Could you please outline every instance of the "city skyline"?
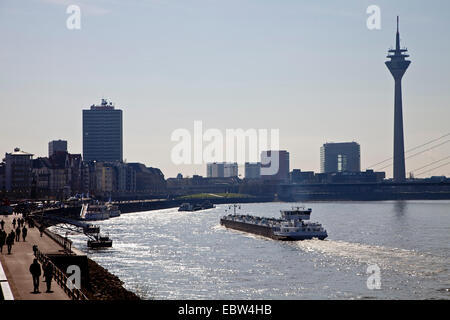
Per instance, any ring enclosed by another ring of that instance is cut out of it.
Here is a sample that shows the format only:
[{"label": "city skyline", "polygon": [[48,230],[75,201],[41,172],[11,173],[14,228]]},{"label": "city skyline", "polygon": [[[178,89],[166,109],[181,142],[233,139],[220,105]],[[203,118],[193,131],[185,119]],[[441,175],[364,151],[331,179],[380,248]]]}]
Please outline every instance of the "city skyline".
[{"label": "city skyline", "polygon": [[[12,1],[5,1],[0,5],[2,17],[0,25],[6,48],[2,55],[4,92],[0,92],[2,111],[18,121],[7,121],[1,129],[0,149],[5,152],[17,147],[34,154],[45,155],[48,140],[67,139],[72,153],[82,153],[81,110],[105,97],[110,99],[124,111],[124,158],[129,162],[142,162],[149,166],[160,168],[167,178],[174,177],[179,172],[186,176],[196,174],[205,175],[205,165],[176,165],[170,162],[171,132],[179,128],[192,129],[194,120],[202,119],[207,128],[255,128],[280,128],[280,148],[291,152],[291,168],[320,172],[320,146],[327,142],[356,141],[361,145],[361,169],[392,156],[393,100],[392,77],[383,65],[385,52],[392,45],[395,33],[395,15],[402,17],[402,44],[413,49],[414,62],[403,85],[405,150],[447,133],[450,113],[448,108],[449,94],[446,90],[450,81],[450,66],[444,55],[450,50],[449,41],[426,36],[438,30],[449,31],[449,22],[442,13],[449,5],[443,1],[441,7],[431,7],[415,2],[390,4],[384,0],[379,2],[382,14],[381,30],[367,30],[365,23],[368,16],[364,11],[370,3],[351,2],[342,7],[331,4],[320,8],[308,2],[289,2],[283,6],[266,0],[256,10],[252,2],[242,5],[239,12],[232,11],[238,3],[232,2],[212,7],[199,0],[187,6],[176,0],[163,4],[136,4],[133,8],[111,1],[98,1],[96,9],[77,0],[83,13],[82,30],[70,31],[65,28],[65,1],[31,1],[20,11]],[[447,145],[406,161],[406,172],[446,156],[449,150]],[[174,26],[156,17],[170,12],[183,23],[198,21],[189,25],[182,37]],[[446,166],[428,174],[450,176],[450,168]],[[435,48],[433,60],[428,58],[429,48]],[[385,169],[388,177],[392,177],[392,166]],[[215,30],[206,30],[212,22]],[[319,61],[323,68],[316,68]]]},{"label": "city skyline", "polygon": [[283,0],[0,0],[0,155],[0,301],[76,301],[77,306],[132,301],[134,305],[159,305],[158,300],[172,301],[161,306],[164,314],[180,318],[278,318],[287,313],[298,314],[300,300],[440,300],[449,298],[450,170],[450,40],[449,0],[349,0],[345,1]]}]

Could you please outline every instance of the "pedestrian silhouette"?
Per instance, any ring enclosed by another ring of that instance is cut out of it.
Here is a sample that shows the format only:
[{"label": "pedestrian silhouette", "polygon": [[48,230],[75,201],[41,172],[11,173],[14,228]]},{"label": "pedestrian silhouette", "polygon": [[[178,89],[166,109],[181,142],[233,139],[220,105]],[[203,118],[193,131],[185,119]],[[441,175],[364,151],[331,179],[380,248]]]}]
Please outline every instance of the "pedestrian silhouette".
[{"label": "pedestrian silhouette", "polygon": [[1,230],[4,230],[4,225],[5,223],[3,219],[0,221],[0,224]]},{"label": "pedestrian silhouette", "polygon": [[0,230],[0,251],[2,254],[3,246],[5,245],[7,236],[6,232],[2,230]]},{"label": "pedestrian silhouette", "polygon": [[36,245],[37,244],[33,245],[32,249],[33,247],[34,256],[37,257],[38,246]]},{"label": "pedestrian silhouette", "polygon": [[45,229],[43,225],[41,225],[40,227],[39,225],[40,237],[44,236],[43,235],[44,229]]},{"label": "pedestrian silhouette", "polygon": [[14,231],[11,231],[9,235],[7,236],[6,241],[8,252],[8,254],[11,254],[12,246],[14,244],[14,240],[15,236]]},{"label": "pedestrian silhouette", "polygon": [[27,232],[28,232],[27,228],[24,226],[23,225],[22,232],[22,236],[24,243],[26,240]]},{"label": "pedestrian silhouette", "polygon": [[54,291],[51,291],[51,283],[53,275],[53,267],[51,263],[49,262],[48,262],[44,265],[43,269],[44,273],[44,278],[46,283],[47,289],[46,293],[51,293]]},{"label": "pedestrian silhouette", "polygon": [[30,266],[29,270],[32,275],[33,281],[33,285],[34,289],[33,293],[40,293],[39,288],[39,278],[41,274],[41,267],[37,259],[34,259],[32,264]]},{"label": "pedestrian silhouette", "polygon": [[19,242],[20,240],[20,236],[21,232],[20,225],[18,225],[18,227],[16,229],[16,233],[15,238],[16,242]]},{"label": "pedestrian silhouette", "polygon": [[12,222],[14,229],[16,224],[16,219],[14,218]]}]

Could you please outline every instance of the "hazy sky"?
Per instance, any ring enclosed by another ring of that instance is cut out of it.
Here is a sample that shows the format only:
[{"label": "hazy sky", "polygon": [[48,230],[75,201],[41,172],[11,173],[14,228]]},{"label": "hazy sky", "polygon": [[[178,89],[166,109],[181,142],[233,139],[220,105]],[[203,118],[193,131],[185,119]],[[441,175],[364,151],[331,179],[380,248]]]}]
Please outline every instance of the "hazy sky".
[{"label": "hazy sky", "polygon": [[[193,131],[194,120],[202,120],[204,128],[280,129],[280,146],[291,153],[291,168],[319,171],[320,147],[324,142],[357,141],[361,146],[361,169],[392,156],[393,142],[393,79],[384,64],[388,48],[395,45],[395,16],[400,15],[401,44],[408,48],[412,62],[403,80],[403,106],[406,150],[450,132],[450,1],[404,1],[222,0],[94,0],[0,0],[0,151],[2,155],[17,146],[38,156],[47,156],[48,140],[67,139],[71,153],[82,153],[82,111],[105,96],[124,111],[124,157],[129,162],[141,162],[161,169],[167,178],[181,172],[185,175],[205,174],[206,166],[173,165],[170,155],[175,143],[170,141],[171,132],[180,127]],[[450,142],[440,147],[406,161],[407,172],[450,155]],[[75,3],[81,7],[81,30],[68,30],[66,7]],[[381,30],[368,30],[366,8],[373,4],[381,7]],[[450,176],[450,164],[427,174]],[[391,167],[386,169],[388,176],[392,173]]]}]

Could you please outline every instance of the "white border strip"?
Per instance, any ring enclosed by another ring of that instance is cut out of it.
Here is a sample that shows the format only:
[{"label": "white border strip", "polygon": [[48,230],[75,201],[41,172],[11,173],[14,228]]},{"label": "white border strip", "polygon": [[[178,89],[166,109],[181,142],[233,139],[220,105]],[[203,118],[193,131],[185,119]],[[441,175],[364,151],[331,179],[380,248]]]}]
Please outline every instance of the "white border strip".
[{"label": "white border strip", "polygon": [[0,261],[0,286],[3,296],[4,300],[14,300],[14,297],[12,293],[8,282],[1,263]]}]

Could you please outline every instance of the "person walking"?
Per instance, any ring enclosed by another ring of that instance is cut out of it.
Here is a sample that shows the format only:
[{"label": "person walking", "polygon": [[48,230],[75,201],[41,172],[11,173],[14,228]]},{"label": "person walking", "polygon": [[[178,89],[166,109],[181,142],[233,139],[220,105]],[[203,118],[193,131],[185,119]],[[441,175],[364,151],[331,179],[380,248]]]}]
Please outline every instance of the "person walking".
[{"label": "person walking", "polygon": [[45,229],[43,225],[40,225],[39,228],[40,233],[40,237],[44,236],[43,235],[44,229]]},{"label": "person walking", "polygon": [[7,236],[6,241],[8,252],[8,254],[11,254],[12,246],[14,244],[14,240],[15,236],[14,231],[11,231],[9,235]]},{"label": "person walking", "polygon": [[28,230],[25,225],[24,225],[22,229],[22,236],[24,243],[26,240],[26,238]]},{"label": "person walking", "polygon": [[0,221],[0,224],[1,230],[4,230],[4,225],[5,223],[3,219]]},{"label": "person walking", "polygon": [[16,218],[14,218],[12,222],[13,226],[14,230],[15,228],[16,222]]},{"label": "person walking", "polygon": [[34,246],[33,244],[32,250],[33,248],[34,256],[37,257],[38,247],[36,244]]},{"label": "person walking", "polygon": [[3,246],[4,246],[6,242],[6,238],[7,236],[5,231],[1,230],[0,231],[0,251],[2,254]]},{"label": "person walking", "polygon": [[21,232],[20,225],[18,225],[16,229],[15,240],[17,242],[21,241],[20,240],[20,236]]},{"label": "person walking", "polygon": [[53,267],[51,263],[49,262],[48,262],[44,265],[43,269],[44,273],[44,277],[46,284],[47,288],[46,293],[51,293],[54,291],[51,291],[51,283],[53,276]]},{"label": "person walking", "polygon": [[41,267],[37,259],[34,259],[32,264],[30,266],[29,270],[32,276],[33,281],[33,285],[34,289],[33,293],[40,293],[39,288],[39,278],[41,274]]}]

